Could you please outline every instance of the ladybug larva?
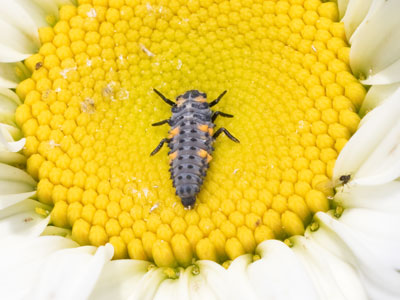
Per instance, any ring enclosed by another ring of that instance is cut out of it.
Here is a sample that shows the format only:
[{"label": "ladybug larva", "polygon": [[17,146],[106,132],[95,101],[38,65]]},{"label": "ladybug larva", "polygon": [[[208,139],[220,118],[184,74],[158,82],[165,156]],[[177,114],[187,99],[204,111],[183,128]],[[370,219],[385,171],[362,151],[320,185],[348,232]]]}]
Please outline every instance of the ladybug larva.
[{"label": "ladybug larva", "polygon": [[217,137],[223,132],[233,141],[239,143],[239,140],[230,134],[227,129],[221,127],[214,133],[215,124],[213,123],[218,116],[232,118],[232,115],[219,111],[213,111],[209,108],[217,104],[226,93],[226,90],[214,100],[208,104],[206,94],[195,90],[188,91],[176,98],[176,102],[171,101],[161,94],[158,90],[154,89],[155,93],[159,95],[163,101],[172,106],[172,114],[171,118],[152,124],[152,126],[159,126],[167,123],[170,125],[169,136],[161,140],[157,147],[151,152],[151,156],[157,153],[166,141],[170,149],[169,153],[171,178],[177,194],[179,196],[184,207],[192,208],[196,200],[196,196],[199,192],[211,160],[211,154],[213,150],[212,144]]}]

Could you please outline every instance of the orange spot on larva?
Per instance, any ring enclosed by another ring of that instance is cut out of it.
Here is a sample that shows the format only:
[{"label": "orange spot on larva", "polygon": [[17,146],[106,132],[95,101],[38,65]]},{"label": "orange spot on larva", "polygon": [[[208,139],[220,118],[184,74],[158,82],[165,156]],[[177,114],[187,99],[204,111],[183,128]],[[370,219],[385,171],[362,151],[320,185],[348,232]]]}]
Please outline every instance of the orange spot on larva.
[{"label": "orange spot on larva", "polygon": [[206,102],[207,100],[207,99],[201,96],[199,96],[194,99],[194,100],[198,102]]},{"label": "orange spot on larva", "polygon": [[208,125],[204,124],[200,124],[202,125],[198,125],[198,129],[204,132],[207,132],[209,128]]},{"label": "orange spot on larva", "polygon": [[204,158],[207,157],[208,154],[206,150],[202,149],[200,149],[197,153],[200,157]]},{"label": "orange spot on larva", "polygon": [[182,97],[178,97],[176,100],[176,103],[178,107],[181,106],[184,102],[185,104],[186,99]]},{"label": "orange spot on larva", "polygon": [[177,135],[179,132],[179,127],[177,127],[169,131],[169,135],[168,138],[170,138],[170,139]]},{"label": "orange spot on larva", "polygon": [[170,153],[169,156],[170,159],[173,160],[177,157],[178,153],[178,151],[177,151]]},{"label": "orange spot on larva", "polygon": [[178,151],[176,151],[169,154],[169,164],[171,164],[174,159],[178,156]]}]

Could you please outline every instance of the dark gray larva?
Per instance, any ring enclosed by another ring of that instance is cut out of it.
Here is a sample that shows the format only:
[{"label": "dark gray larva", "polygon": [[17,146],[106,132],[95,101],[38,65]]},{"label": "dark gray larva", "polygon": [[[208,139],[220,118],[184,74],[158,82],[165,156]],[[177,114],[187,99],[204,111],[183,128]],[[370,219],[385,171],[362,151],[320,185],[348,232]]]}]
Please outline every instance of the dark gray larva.
[{"label": "dark gray larva", "polygon": [[162,139],[158,146],[153,151],[151,155],[156,154],[161,148],[166,141],[170,149],[169,153],[171,178],[177,194],[180,198],[183,205],[192,209],[196,200],[196,196],[199,192],[208,168],[213,149],[212,145],[215,139],[223,132],[234,142],[239,142],[239,140],[232,136],[226,129],[221,127],[214,133],[214,122],[217,116],[230,117],[234,116],[220,111],[213,111],[209,108],[216,105],[225,94],[226,90],[214,101],[207,103],[206,94],[195,90],[188,91],[177,97],[175,102],[168,99],[154,88],[155,92],[168,104],[172,106],[172,114],[171,118],[152,124],[154,127],[168,123],[171,127],[168,138]]}]

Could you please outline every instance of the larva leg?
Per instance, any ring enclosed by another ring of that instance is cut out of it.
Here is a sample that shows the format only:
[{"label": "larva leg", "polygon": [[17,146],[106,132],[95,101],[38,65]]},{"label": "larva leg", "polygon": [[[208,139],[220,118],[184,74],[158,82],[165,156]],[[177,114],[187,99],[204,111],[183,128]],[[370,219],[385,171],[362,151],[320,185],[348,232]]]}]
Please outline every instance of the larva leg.
[{"label": "larva leg", "polygon": [[174,106],[175,104],[176,103],[172,101],[164,96],[162,93],[155,89],[153,89],[156,94],[157,92],[157,96],[158,94],[162,100],[171,106]]},{"label": "larva leg", "polygon": [[226,94],[227,90],[226,90],[220,94],[216,99],[209,103],[209,107],[212,107],[218,103],[225,94]]},{"label": "larva leg", "polygon": [[234,117],[233,115],[229,114],[219,111],[215,111],[214,113],[213,111],[212,118],[212,122],[214,122],[217,117],[220,116],[230,118]]},{"label": "larva leg", "polygon": [[228,130],[222,127],[220,128],[213,134],[213,138],[216,139],[223,131],[227,136],[228,138],[235,142],[239,143],[240,141],[231,134],[230,134]]},{"label": "larva leg", "polygon": [[162,139],[156,148],[151,152],[150,156],[153,156],[154,155],[161,149],[165,142],[169,142],[171,140],[167,138],[163,138],[165,139]]},{"label": "larva leg", "polygon": [[158,126],[168,123],[168,125],[170,120],[168,119],[164,120],[151,124],[153,125],[151,126]]}]

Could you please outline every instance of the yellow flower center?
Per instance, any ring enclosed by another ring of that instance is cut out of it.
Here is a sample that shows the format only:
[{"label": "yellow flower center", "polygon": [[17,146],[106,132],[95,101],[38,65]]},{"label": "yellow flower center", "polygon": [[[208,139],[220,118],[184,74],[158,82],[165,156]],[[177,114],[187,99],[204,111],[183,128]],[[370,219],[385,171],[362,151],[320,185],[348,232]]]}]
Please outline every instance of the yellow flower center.
[{"label": "yellow flower center", "polygon": [[[318,0],[267,1],[222,1],[200,0],[183,1],[95,0],[80,0],[78,6],[61,6],[60,19],[53,27],[41,28],[39,33],[42,44],[39,52],[26,60],[25,64],[32,72],[32,76],[19,84],[16,92],[25,102],[17,110],[16,119],[27,139],[24,154],[28,157],[27,171],[38,180],[38,199],[54,206],[50,217],[55,226],[72,228],[72,238],[82,245],[99,246],[109,242],[116,248],[114,258],[129,258],[154,261],[159,266],[187,266],[194,259],[208,259],[221,263],[245,253],[252,253],[257,245],[266,239],[282,239],[302,233],[316,211],[328,211],[330,205],[322,184],[329,182],[337,155],[358,126],[359,118],[356,112],[366,92],[349,71],[349,49],[346,43],[342,24],[337,22],[337,8],[335,3],[322,3]],[[234,115],[233,119],[221,118],[216,120],[216,127],[225,127],[241,141],[239,145],[222,135],[215,143],[212,161],[193,210],[185,210],[176,194],[170,179],[167,149],[150,158],[150,153],[162,138],[167,136],[168,126],[151,127],[152,123],[171,117],[170,109],[153,91],[155,87],[172,100],[187,90],[196,89],[207,93],[209,102],[225,90],[229,91],[217,106],[218,110]]]}]

